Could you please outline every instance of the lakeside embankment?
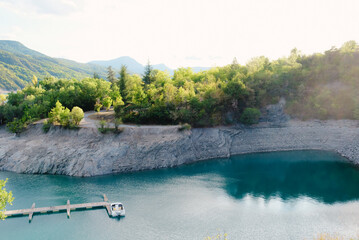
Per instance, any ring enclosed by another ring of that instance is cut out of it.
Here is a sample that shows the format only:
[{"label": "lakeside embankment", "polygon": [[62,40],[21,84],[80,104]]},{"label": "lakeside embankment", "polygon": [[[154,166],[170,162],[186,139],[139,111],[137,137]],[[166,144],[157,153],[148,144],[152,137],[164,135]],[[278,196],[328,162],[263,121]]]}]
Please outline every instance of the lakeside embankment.
[{"label": "lakeside embankment", "polygon": [[0,170],[38,174],[61,174],[75,176],[91,176],[168,167],[214,158],[225,158],[233,155],[247,153],[276,151],[313,149],[334,151],[345,157],[354,163],[359,164],[359,132],[358,121],[341,120],[319,121],[297,121],[291,120],[279,125],[261,124],[255,127],[227,127],[205,128],[179,131],[177,127],[126,127],[121,134],[100,134],[96,128],[82,128],[77,131],[58,128],[53,129],[46,134],[42,132],[41,124],[34,125],[19,137],[7,132],[4,128],[0,128]]}]

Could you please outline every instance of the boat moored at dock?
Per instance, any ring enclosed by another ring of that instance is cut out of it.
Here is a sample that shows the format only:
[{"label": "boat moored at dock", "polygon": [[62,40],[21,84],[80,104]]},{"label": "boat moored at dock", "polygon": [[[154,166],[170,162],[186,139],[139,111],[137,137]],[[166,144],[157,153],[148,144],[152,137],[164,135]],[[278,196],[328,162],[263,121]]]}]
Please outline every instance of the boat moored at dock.
[{"label": "boat moored at dock", "polygon": [[116,217],[125,216],[125,209],[122,203],[118,202],[116,203],[111,203],[111,215],[112,217]]}]

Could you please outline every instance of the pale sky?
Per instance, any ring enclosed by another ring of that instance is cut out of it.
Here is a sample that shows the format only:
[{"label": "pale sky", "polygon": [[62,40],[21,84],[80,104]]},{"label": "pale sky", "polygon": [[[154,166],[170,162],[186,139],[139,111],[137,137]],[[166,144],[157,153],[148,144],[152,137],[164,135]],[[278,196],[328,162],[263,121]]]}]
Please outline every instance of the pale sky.
[{"label": "pale sky", "polygon": [[221,66],[230,63],[235,56],[242,65],[253,57],[263,55],[273,59],[288,55],[294,46],[306,54],[328,50],[333,46],[340,47],[345,41],[352,40],[359,42],[359,0],[353,0],[0,0],[0,38],[20,41],[28,47],[53,57],[61,57],[81,62],[87,62],[93,60],[107,60],[123,56],[130,56],[144,65],[149,58],[152,64],[164,63],[173,68],[184,66]]}]

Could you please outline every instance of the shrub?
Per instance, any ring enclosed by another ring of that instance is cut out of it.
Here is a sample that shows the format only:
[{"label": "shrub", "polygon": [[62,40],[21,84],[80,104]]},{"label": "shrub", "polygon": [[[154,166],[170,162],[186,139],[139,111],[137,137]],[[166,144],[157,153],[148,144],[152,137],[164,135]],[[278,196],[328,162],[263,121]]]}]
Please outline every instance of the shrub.
[{"label": "shrub", "polygon": [[84,117],[84,113],[82,109],[78,107],[73,107],[72,111],[71,112],[71,118],[72,124],[73,124],[77,126],[81,123],[80,122]]},{"label": "shrub", "polygon": [[116,133],[120,132],[119,125],[123,123],[121,118],[115,118],[114,123],[115,129],[115,133]]},{"label": "shrub", "polygon": [[94,109],[96,112],[100,112],[101,109],[103,105],[98,102],[97,102],[94,107]]},{"label": "shrub", "polygon": [[244,123],[245,124],[252,125],[250,124],[255,124],[259,122],[259,118],[261,114],[259,110],[255,108],[246,108],[243,112],[240,118],[240,122]]},{"label": "shrub", "polygon": [[105,132],[107,131],[105,125],[106,127],[107,122],[104,120],[100,120],[99,123],[99,127],[98,128],[99,132],[103,133],[107,133]]},{"label": "shrub", "polygon": [[103,105],[106,109],[108,111],[110,108],[112,104],[112,99],[109,97],[105,97],[102,101]]},{"label": "shrub", "polygon": [[70,116],[71,118],[70,110],[67,108],[65,108],[60,114],[60,121],[59,121],[61,126],[67,127],[70,126]]},{"label": "shrub", "polygon": [[20,119],[15,118],[12,122],[7,123],[7,128],[12,132],[17,134],[15,135],[18,135],[26,129],[27,125],[27,123]]},{"label": "shrub", "polygon": [[5,124],[5,110],[4,112],[5,107],[1,105],[0,106],[0,124],[1,126],[4,122]]},{"label": "shrub", "polygon": [[120,98],[115,98],[117,99],[113,101],[113,105],[115,109],[117,106],[123,106],[124,104],[123,100]]},{"label": "shrub", "polygon": [[0,94],[0,105],[4,105],[6,101],[7,98],[6,95],[2,94]]},{"label": "shrub", "polygon": [[84,113],[82,109],[78,107],[73,107],[72,111],[71,111],[67,108],[63,107],[61,103],[57,100],[56,106],[52,109],[51,110],[49,114],[49,123],[58,124],[59,124],[64,127],[68,127],[73,128],[79,125],[80,121],[84,118]]},{"label": "shrub", "polygon": [[[55,107],[51,109],[50,113],[49,114],[49,122],[55,124],[61,124],[61,115],[65,109],[59,101],[57,101]],[[63,118],[65,117],[64,115]]]},{"label": "shrub", "polygon": [[51,127],[51,123],[47,120],[46,119],[43,123],[42,129],[44,133],[50,132],[49,131]]},{"label": "shrub", "polygon": [[191,125],[187,123],[183,124],[178,128],[179,131],[190,130],[191,130]]}]

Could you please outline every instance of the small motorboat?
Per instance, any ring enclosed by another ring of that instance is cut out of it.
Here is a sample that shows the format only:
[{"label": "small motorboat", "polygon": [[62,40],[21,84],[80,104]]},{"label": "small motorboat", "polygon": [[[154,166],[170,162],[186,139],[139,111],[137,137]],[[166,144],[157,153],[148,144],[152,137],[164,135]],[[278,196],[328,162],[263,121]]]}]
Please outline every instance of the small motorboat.
[{"label": "small motorboat", "polygon": [[115,203],[111,203],[110,210],[111,208],[111,213],[112,217],[123,216],[125,216],[125,210],[123,204],[119,202]]}]

